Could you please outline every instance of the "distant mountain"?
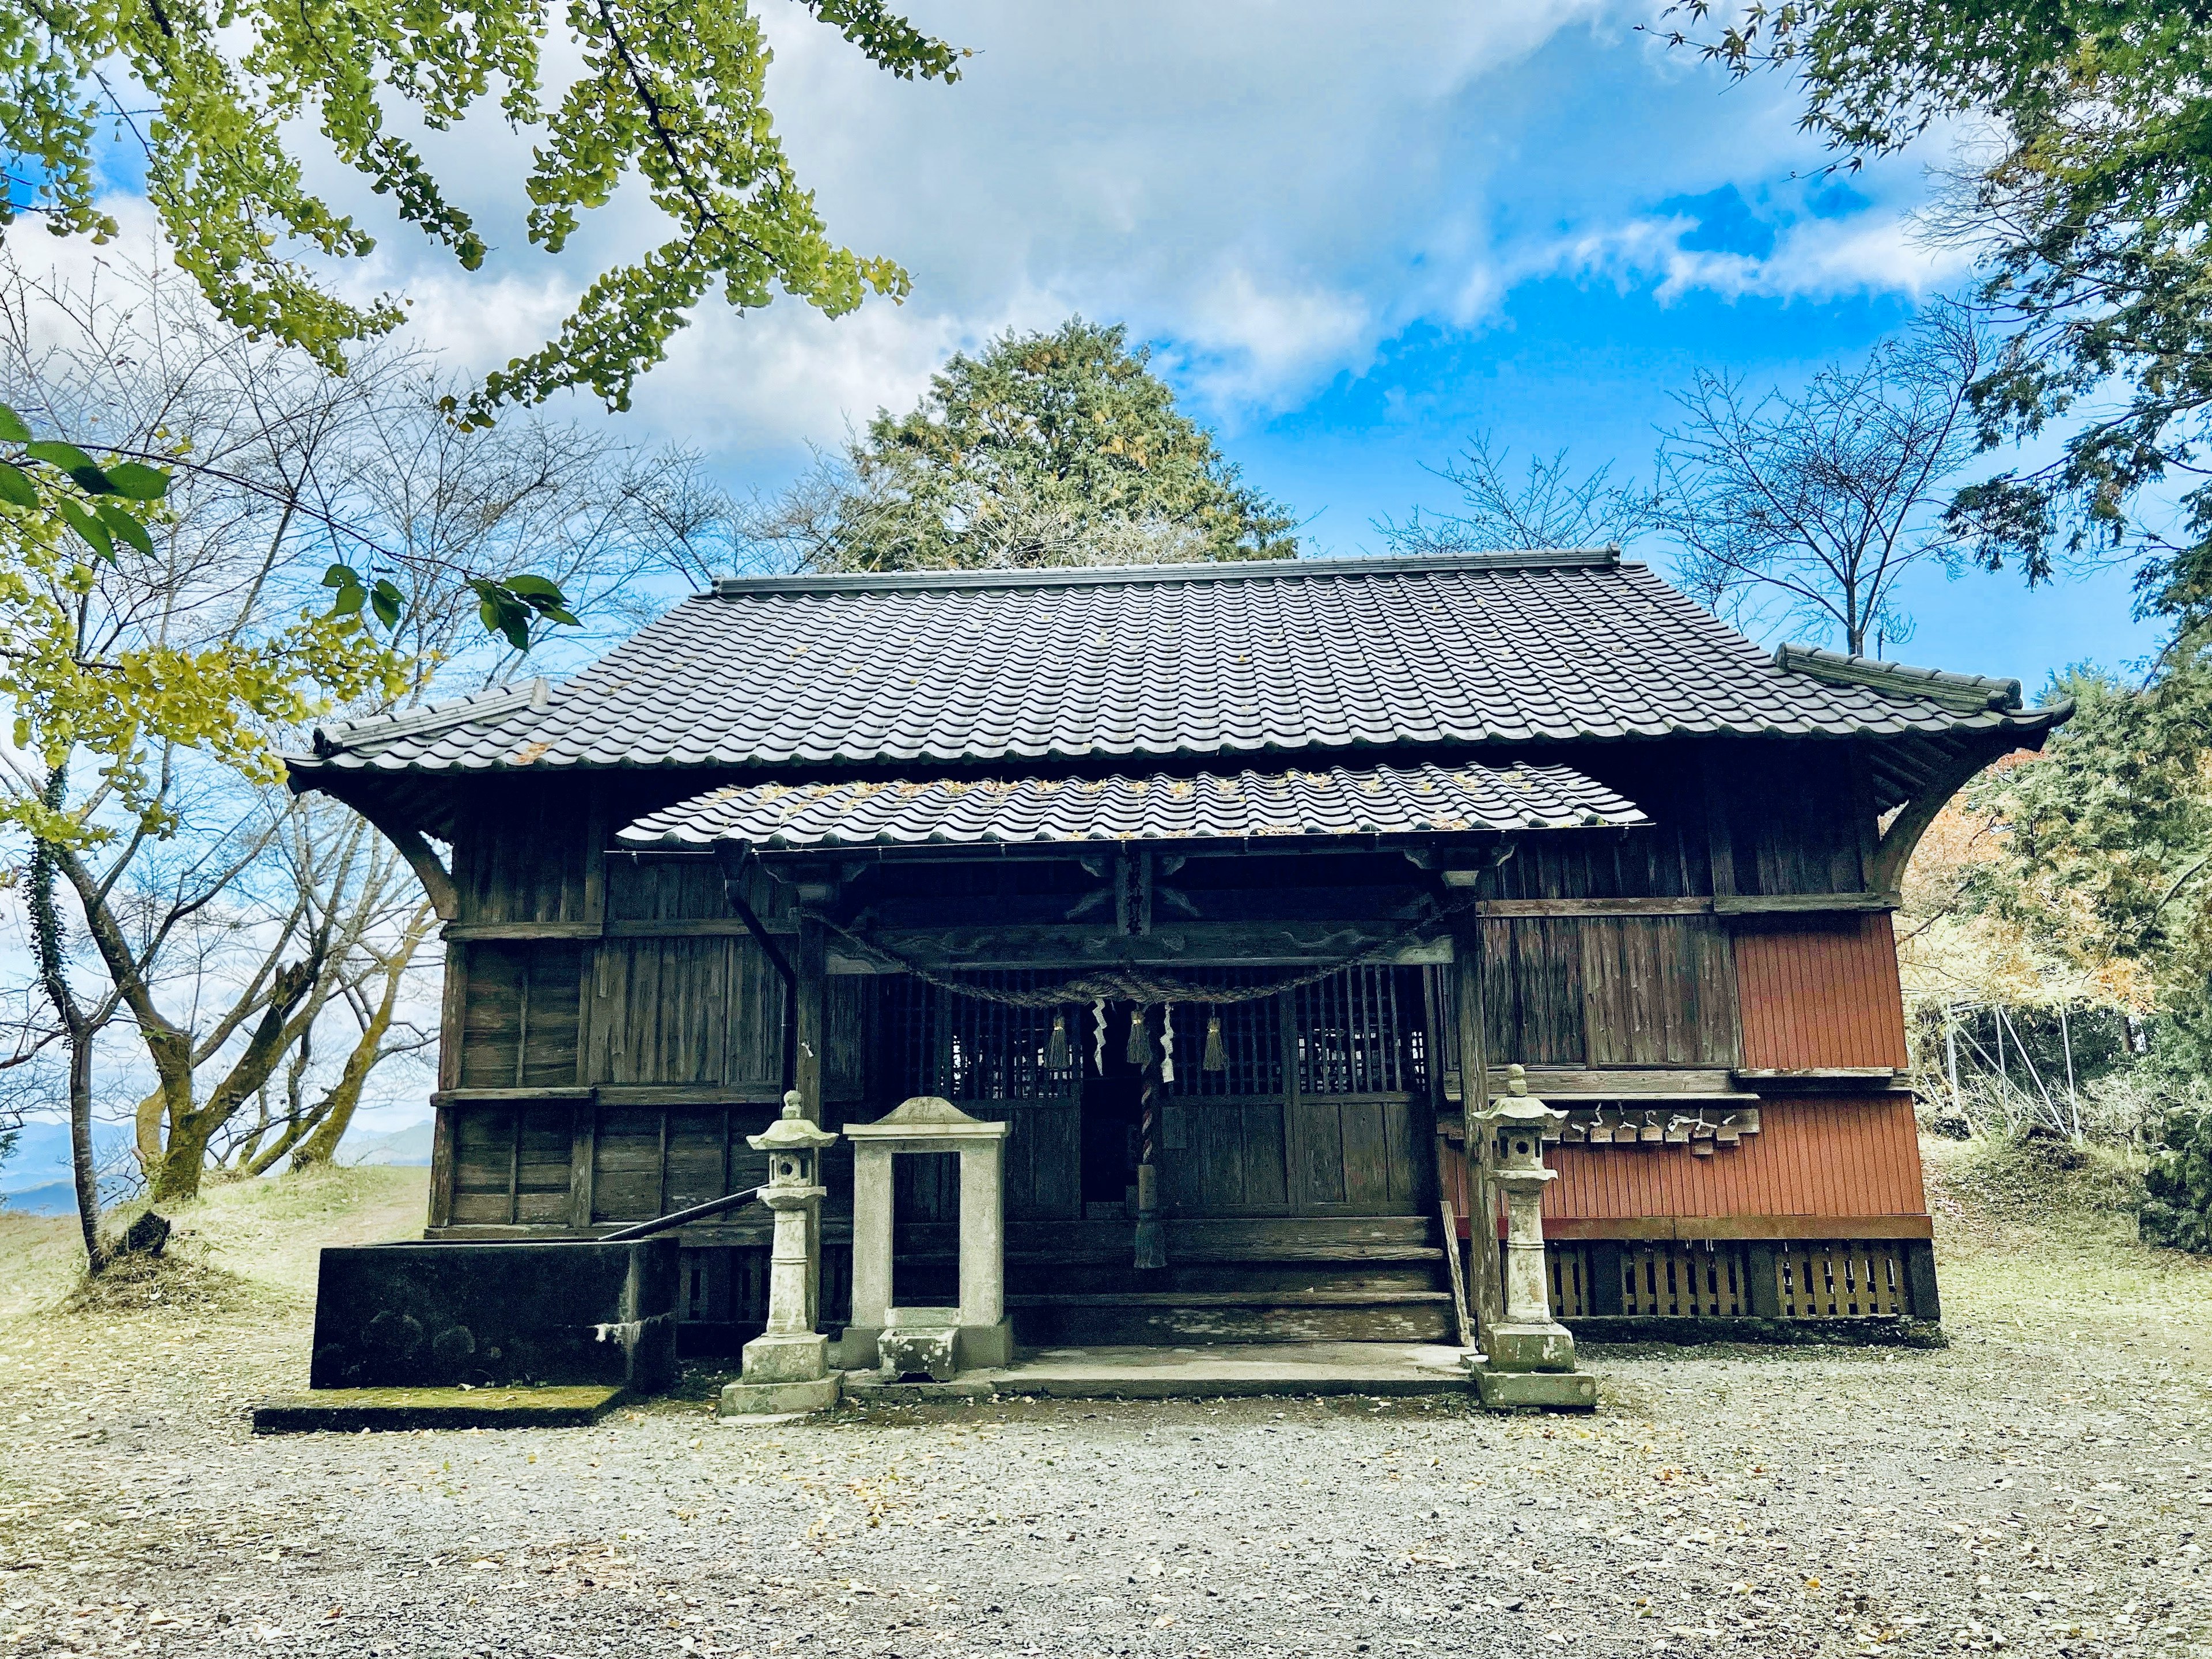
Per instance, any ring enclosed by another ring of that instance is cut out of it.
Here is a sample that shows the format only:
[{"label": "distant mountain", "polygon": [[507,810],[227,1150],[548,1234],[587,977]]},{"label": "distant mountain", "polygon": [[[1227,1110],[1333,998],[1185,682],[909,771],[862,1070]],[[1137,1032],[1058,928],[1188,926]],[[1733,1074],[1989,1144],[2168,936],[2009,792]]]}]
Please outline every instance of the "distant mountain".
[{"label": "distant mountain", "polygon": [[[67,1123],[38,1118],[23,1123],[13,1152],[0,1165],[0,1199],[14,1208],[27,1207],[16,1201],[16,1194],[58,1184],[73,1191],[73,1171]],[[93,1131],[96,1164],[108,1168],[130,1157],[133,1137],[130,1125],[95,1121]]]},{"label": "distant mountain", "polygon": [[57,1216],[74,1214],[76,1208],[74,1181],[51,1183],[35,1188],[12,1189],[0,1195],[0,1208],[12,1213],[22,1213],[42,1216]]},{"label": "distant mountain", "polygon": [[349,1135],[340,1145],[339,1161],[347,1164],[360,1165],[428,1166],[432,1160],[434,1124],[428,1119],[400,1129],[368,1136]]}]

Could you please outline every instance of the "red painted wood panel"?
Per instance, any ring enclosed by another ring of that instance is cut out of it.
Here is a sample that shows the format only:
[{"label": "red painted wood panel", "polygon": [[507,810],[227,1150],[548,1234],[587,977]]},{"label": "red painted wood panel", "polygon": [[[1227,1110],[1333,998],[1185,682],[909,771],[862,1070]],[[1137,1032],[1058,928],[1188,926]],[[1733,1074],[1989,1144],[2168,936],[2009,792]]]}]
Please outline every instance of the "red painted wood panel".
[{"label": "red painted wood panel", "polygon": [[1894,1096],[1765,1103],[1760,1112],[1762,1132],[1708,1158],[1693,1156],[1685,1146],[1662,1144],[1627,1146],[1559,1144],[1547,1148],[1547,1162],[1559,1176],[1546,1189],[1543,1210],[1547,1220],[1635,1219],[1662,1217],[1920,1215],[1926,1213],[1916,1129],[1910,1098]]},{"label": "red painted wood panel", "polygon": [[1744,1066],[1753,1068],[1806,1068],[1887,1066],[1901,1068],[1907,1063],[1903,1007],[1891,917],[1879,911],[1838,923],[1748,929],[1738,934],[1735,945]]}]

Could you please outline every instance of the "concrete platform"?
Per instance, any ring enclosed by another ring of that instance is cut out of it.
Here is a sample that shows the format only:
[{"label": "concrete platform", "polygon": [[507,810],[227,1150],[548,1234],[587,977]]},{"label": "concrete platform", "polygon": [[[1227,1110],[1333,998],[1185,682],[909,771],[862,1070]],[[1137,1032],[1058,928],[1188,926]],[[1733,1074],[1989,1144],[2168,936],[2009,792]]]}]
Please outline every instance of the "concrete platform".
[{"label": "concrete platform", "polygon": [[1062,1399],[1165,1399],[1330,1395],[1390,1396],[1473,1393],[1474,1384],[1459,1347],[1354,1341],[1291,1344],[1229,1344],[1211,1346],[1047,1348],[1030,1352],[1008,1366],[967,1373],[949,1382],[888,1383],[870,1371],[846,1373],[846,1397],[860,1401],[920,1402],[1020,1395]]},{"label": "concrete platform", "polygon": [[557,1427],[586,1425],[597,1421],[629,1397],[629,1391],[619,1386],[582,1385],[525,1388],[386,1388],[329,1389],[272,1397],[253,1411],[253,1430],[258,1434],[379,1430]]}]

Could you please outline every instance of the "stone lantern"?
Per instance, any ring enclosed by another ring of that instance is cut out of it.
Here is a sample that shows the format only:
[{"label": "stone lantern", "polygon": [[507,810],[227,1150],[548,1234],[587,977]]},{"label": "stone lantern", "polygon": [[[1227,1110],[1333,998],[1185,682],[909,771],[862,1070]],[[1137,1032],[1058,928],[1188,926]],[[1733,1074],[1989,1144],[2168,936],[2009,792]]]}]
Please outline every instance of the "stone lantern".
[{"label": "stone lantern", "polygon": [[810,1304],[815,1269],[812,1254],[824,1188],[818,1180],[820,1154],[839,1137],[818,1127],[803,1116],[803,1097],[795,1091],[787,1094],[781,1116],[763,1134],[748,1137],[748,1145],[768,1154],[769,1179],[757,1195],[774,1214],[766,1329],[743,1349],[742,1380],[725,1386],[720,1411],[725,1417],[804,1413],[822,1410],[836,1402],[842,1379],[828,1369],[827,1338],[813,1330]]},{"label": "stone lantern", "polygon": [[1501,1277],[1503,1308],[1481,1333],[1485,1358],[1469,1364],[1485,1405],[1588,1408],[1595,1406],[1595,1378],[1577,1368],[1573,1336],[1552,1316],[1540,1211],[1544,1187],[1558,1175],[1543,1166],[1543,1138],[1563,1124],[1568,1115],[1528,1095],[1524,1068],[1516,1064],[1507,1069],[1507,1091],[1474,1119],[1487,1132],[1486,1185],[1504,1197],[1506,1224]]}]

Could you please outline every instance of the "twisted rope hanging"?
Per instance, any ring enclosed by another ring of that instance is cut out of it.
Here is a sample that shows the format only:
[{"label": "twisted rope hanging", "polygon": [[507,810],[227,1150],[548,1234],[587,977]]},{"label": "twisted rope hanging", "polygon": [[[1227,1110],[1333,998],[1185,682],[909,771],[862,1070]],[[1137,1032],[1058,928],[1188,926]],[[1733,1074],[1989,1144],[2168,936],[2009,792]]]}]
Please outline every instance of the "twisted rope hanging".
[{"label": "twisted rope hanging", "polygon": [[1130,964],[1072,971],[1070,978],[1049,986],[1008,987],[981,984],[954,973],[927,969],[811,909],[799,912],[865,953],[890,962],[918,980],[962,996],[1015,1007],[1038,1009],[1082,1002],[1127,1001],[1146,1005],[1198,1002],[1225,1006],[1256,1000],[1311,985],[1338,973],[1394,954],[1443,922],[1473,908],[1480,900],[1472,896],[1443,905],[1424,897],[1423,915],[1397,933],[1377,943],[1318,967],[1292,971],[1275,980],[1236,985],[1205,981],[1153,966]]}]

